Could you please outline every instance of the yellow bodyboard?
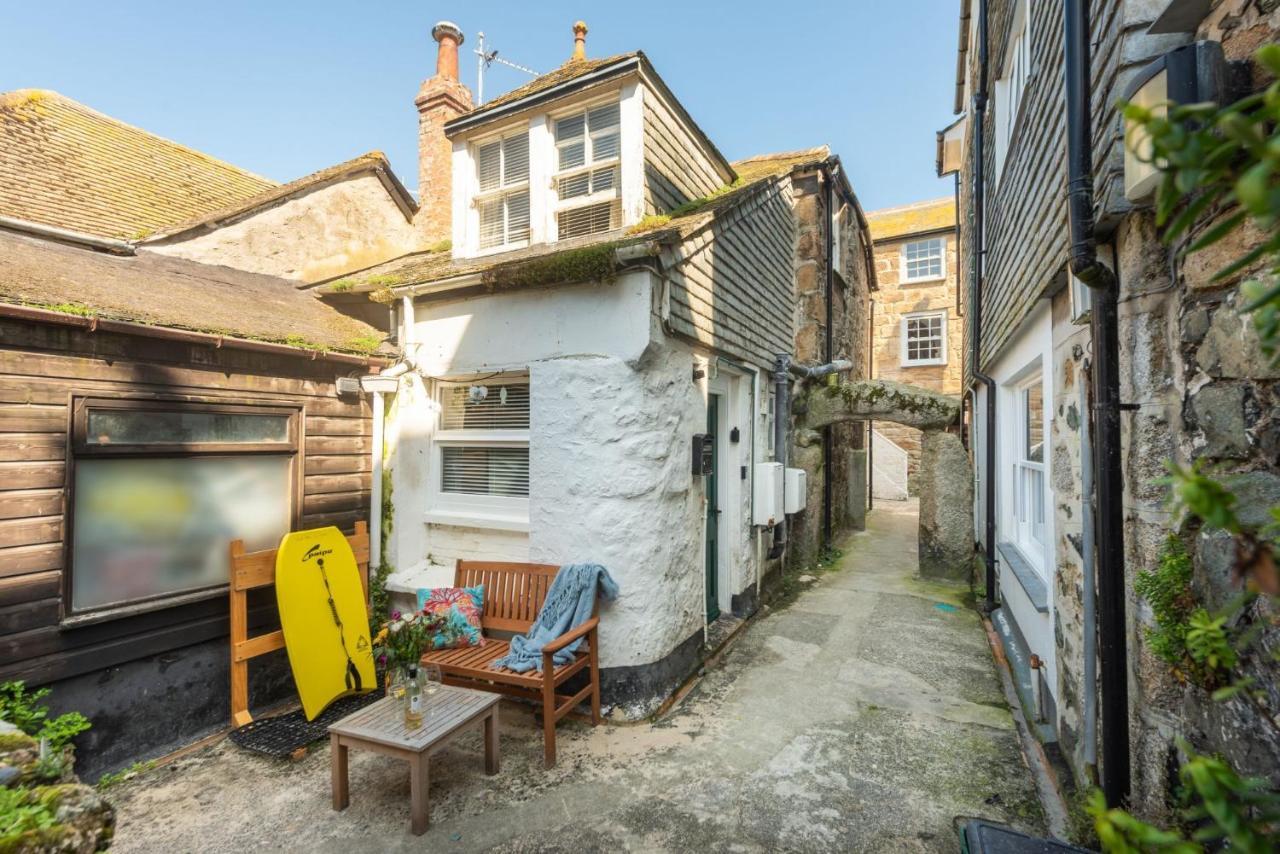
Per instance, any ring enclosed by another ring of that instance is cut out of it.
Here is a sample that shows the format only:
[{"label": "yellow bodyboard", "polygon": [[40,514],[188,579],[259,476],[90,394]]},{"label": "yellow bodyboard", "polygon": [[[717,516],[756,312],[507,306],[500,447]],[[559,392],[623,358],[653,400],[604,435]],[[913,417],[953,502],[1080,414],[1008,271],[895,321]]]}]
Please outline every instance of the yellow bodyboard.
[{"label": "yellow bodyboard", "polygon": [[375,689],[376,680],[368,622],[368,613],[355,557],[345,536],[337,527],[329,527],[285,534],[277,551],[275,585],[281,626],[294,679],[307,720],[311,720],[340,696]]}]

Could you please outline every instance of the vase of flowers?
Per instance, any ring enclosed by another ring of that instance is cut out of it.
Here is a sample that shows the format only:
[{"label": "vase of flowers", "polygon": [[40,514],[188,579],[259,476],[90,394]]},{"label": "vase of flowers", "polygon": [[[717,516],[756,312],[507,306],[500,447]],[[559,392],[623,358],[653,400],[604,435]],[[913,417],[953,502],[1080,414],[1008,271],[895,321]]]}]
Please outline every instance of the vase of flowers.
[{"label": "vase of flowers", "polygon": [[433,639],[444,627],[442,618],[434,614],[412,613],[406,615],[394,610],[373,639],[374,651],[378,661],[386,667],[386,690],[387,696],[403,699],[408,713],[408,699],[405,689],[408,678],[408,668],[419,664],[422,654],[434,646]]}]

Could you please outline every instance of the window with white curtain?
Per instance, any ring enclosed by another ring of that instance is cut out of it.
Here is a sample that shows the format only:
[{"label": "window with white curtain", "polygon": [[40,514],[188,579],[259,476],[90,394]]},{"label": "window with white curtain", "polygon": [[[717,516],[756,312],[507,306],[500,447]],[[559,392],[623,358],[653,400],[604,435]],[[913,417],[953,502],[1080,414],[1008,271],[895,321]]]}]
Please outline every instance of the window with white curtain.
[{"label": "window with white curtain", "polygon": [[527,131],[481,144],[475,150],[478,190],[475,202],[479,215],[479,247],[485,249],[513,245],[518,246],[528,241],[530,232],[529,169],[529,143]]},{"label": "window with white curtain", "polygon": [[620,107],[616,102],[555,120],[556,172],[554,181],[556,192],[557,240],[607,231],[618,226],[620,218],[619,167],[620,143]]},{"label": "window with white curtain", "polygon": [[442,382],[438,384],[439,423],[434,439],[437,476],[433,480],[433,509],[445,513],[528,518],[530,388],[527,376],[511,376],[464,382]]}]

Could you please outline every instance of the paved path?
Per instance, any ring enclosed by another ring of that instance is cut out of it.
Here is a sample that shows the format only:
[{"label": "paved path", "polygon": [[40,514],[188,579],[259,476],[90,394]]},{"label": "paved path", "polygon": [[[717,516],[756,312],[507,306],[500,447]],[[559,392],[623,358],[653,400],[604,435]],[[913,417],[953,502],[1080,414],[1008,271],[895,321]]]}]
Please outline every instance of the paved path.
[{"label": "paved path", "polygon": [[886,503],[869,517],[869,531],[848,539],[842,560],[788,604],[755,621],[674,713],[655,725],[562,726],[558,768],[543,772],[538,731],[526,711],[503,706],[503,773],[485,778],[479,736],[462,739],[432,760],[432,827],[424,837],[410,837],[407,767],[367,752],[351,756],[351,807],[341,814],[330,811],[327,747],[292,765],[257,758],[223,743],[151,772],[111,791],[120,813],[114,851],[297,850],[342,852],[377,851],[957,851],[954,816],[982,816],[1039,833],[1043,819],[977,614],[964,606],[961,589],[915,580],[915,506]]}]

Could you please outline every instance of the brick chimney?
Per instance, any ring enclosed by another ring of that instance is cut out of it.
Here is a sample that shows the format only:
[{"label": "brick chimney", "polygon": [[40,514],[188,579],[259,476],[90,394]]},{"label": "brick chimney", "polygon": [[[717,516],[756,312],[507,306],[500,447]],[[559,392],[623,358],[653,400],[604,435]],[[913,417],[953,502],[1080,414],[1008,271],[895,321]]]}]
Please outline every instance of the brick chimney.
[{"label": "brick chimney", "polygon": [[419,193],[420,207],[415,224],[424,248],[452,237],[452,144],[444,134],[445,123],[473,109],[472,92],[458,80],[458,49],[464,40],[461,30],[452,22],[442,21],[433,26],[432,37],[438,44],[436,74],[424,81],[415,100],[419,115]]},{"label": "brick chimney", "polygon": [[570,61],[576,61],[585,60],[586,56],[585,51],[585,43],[588,27],[584,21],[579,20],[574,24],[573,29],[575,44],[572,56]]}]

